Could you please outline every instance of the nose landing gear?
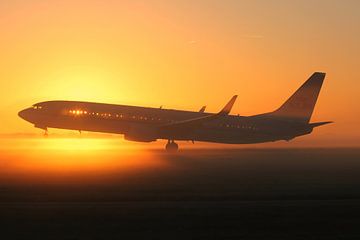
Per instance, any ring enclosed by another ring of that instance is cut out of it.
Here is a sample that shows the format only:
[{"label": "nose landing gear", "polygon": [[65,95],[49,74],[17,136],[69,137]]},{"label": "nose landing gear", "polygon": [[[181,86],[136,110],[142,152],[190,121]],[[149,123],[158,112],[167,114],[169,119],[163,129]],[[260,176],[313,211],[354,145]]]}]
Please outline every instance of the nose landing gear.
[{"label": "nose landing gear", "polygon": [[171,152],[176,152],[178,149],[178,144],[175,143],[174,140],[168,140],[168,141],[165,147],[166,151]]}]

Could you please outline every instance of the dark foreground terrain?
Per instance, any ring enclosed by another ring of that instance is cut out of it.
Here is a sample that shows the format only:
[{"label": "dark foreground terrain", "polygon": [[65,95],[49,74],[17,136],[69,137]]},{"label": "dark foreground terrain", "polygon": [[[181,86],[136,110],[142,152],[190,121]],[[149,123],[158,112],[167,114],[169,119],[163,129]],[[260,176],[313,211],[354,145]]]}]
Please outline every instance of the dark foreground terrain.
[{"label": "dark foreground terrain", "polygon": [[[0,187],[0,239],[246,239],[360,239],[360,149],[253,149],[199,150],[184,150],[175,155],[168,155],[159,150],[149,151],[153,159],[162,159],[159,165],[150,165],[146,168],[131,170],[131,174],[126,174],[124,169],[117,169],[93,171],[72,181],[73,173],[63,174],[55,181],[48,180],[49,176],[31,182],[31,178],[25,178],[21,181],[15,181],[10,172],[2,171]],[[66,177],[69,181],[59,181],[61,177]]]}]

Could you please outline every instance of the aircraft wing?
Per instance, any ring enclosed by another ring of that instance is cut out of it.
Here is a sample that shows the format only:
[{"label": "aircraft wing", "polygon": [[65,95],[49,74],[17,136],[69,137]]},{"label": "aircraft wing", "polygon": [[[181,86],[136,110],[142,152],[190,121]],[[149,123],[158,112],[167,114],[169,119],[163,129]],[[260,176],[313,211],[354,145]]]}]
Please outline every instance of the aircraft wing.
[{"label": "aircraft wing", "polygon": [[184,128],[189,128],[200,125],[204,123],[218,118],[229,114],[236,100],[237,96],[238,95],[234,95],[221,111],[215,114],[213,114],[201,117],[184,120],[171,123],[160,126],[161,129],[171,130],[175,129]]}]

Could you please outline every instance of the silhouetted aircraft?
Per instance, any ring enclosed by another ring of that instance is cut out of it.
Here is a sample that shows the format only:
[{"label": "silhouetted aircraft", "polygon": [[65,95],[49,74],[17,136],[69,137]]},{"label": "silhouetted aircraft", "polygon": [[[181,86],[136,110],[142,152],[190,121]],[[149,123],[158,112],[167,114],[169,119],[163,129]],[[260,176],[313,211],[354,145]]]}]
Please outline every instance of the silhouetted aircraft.
[{"label": "silhouetted aircraft", "polygon": [[32,123],[38,128],[44,129],[47,135],[47,128],[55,128],[108,133],[124,134],[126,140],[142,142],[151,142],[160,139],[167,139],[166,149],[170,151],[177,150],[178,146],[174,140],[201,141],[222,143],[239,144],[258,143],[281,140],[289,140],[302,135],[310,134],[314,128],[332,122],[323,122],[309,123],[312,114],[326,73],[315,72],[281,107],[272,112],[247,117],[229,114],[238,95],[233,96],[223,109],[217,113],[205,113],[205,106],[197,112],[158,108],[154,108],[75,101],[50,101],[38,103],[19,112],[19,116],[27,121]]}]

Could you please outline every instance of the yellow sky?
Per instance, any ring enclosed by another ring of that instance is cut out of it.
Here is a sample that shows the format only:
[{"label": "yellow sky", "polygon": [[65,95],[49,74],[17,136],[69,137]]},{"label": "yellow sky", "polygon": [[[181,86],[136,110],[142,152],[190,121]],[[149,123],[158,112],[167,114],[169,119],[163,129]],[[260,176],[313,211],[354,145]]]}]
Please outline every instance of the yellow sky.
[{"label": "yellow sky", "polygon": [[274,110],[315,71],[327,71],[327,76],[312,121],[334,120],[335,124],[320,128],[308,138],[346,143],[353,145],[360,142],[360,107],[360,74],[359,69],[360,43],[360,1],[339,1],[264,1],[209,0],[187,1],[142,1],[130,0],[126,1],[64,0],[60,1],[30,0],[0,1],[0,74],[1,118],[0,133],[29,132],[40,132],[16,116],[18,111],[36,102],[48,100],[81,100],[146,106],[197,110],[204,105],[208,105],[208,111],[215,112],[234,94],[240,95],[232,113],[248,115]]}]

